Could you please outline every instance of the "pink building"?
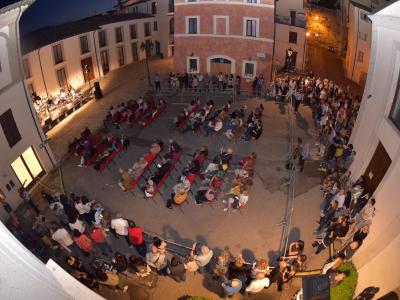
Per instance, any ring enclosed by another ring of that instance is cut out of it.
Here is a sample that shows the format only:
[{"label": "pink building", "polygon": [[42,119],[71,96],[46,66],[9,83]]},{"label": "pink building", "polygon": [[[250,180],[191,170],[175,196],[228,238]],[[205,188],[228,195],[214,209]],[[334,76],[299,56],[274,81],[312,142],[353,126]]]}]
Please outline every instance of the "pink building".
[{"label": "pink building", "polygon": [[215,74],[219,73],[239,75],[243,78],[250,80],[257,75],[263,74],[265,79],[269,80],[271,73],[272,58],[274,41],[274,0],[221,0],[215,1],[197,0],[175,0],[175,50],[174,57],[175,71],[182,73],[208,73]]}]

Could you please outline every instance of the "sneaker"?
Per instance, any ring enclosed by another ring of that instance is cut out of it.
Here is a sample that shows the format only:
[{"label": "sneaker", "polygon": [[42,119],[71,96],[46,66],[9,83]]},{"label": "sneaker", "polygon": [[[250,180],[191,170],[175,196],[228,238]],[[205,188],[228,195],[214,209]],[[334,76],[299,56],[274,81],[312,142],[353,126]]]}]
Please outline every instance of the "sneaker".
[{"label": "sneaker", "polygon": [[224,212],[227,212],[228,210],[228,208],[224,208]]},{"label": "sneaker", "polygon": [[195,202],[196,205],[201,205],[203,203],[196,201]]},{"label": "sneaker", "polygon": [[171,206],[167,206],[168,209],[173,209],[173,207]]},{"label": "sneaker", "polygon": [[125,285],[123,289],[123,293],[126,293],[129,287],[127,286],[129,285]]},{"label": "sneaker", "polygon": [[221,201],[225,204],[227,203],[227,200],[225,200]]},{"label": "sneaker", "polygon": [[76,165],[79,167],[83,167],[83,165],[81,164]]}]

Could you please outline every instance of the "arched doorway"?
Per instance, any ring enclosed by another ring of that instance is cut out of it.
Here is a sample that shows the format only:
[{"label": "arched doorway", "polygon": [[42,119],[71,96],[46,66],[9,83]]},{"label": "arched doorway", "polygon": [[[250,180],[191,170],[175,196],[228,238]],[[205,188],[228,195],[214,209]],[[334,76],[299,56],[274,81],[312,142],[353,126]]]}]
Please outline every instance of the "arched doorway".
[{"label": "arched doorway", "polygon": [[229,57],[221,55],[214,55],[216,56],[211,56],[208,58],[207,65],[207,71],[212,74],[217,74],[221,72],[223,74],[234,74],[235,66],[235,60]]}]

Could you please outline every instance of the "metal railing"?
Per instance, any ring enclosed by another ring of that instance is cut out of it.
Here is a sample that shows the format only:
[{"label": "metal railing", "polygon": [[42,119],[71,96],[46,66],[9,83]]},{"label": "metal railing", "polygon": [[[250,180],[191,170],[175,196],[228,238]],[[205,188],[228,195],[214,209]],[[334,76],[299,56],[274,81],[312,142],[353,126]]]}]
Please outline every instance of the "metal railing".
[{"label": "metal railing", "polygon": [[281,254],[284,255],[286,254],[288,248],[289,240],[292,218],[294,207],[294,195],[295,173],[295,160],[293,156],[294,149],[293,148],[293,142],[294,138],[293,129],[293,114],[292,97],[289,97],[288,106],[288,129],[289,133],[288,154],[288,161],[287,161],[289,168],[288,173],[289,177],[286,183],[288,187],[287,194],[287,202],[285,211],[284,218],[278,225],[283,227],[280,245]]}]

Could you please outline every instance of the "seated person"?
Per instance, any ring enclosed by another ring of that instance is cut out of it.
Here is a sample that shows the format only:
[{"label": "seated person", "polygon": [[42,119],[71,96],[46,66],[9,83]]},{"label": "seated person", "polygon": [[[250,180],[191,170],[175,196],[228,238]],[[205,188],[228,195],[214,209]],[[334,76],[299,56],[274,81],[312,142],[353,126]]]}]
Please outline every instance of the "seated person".
[{"label": "seated person", "polygon": [[204,129],[205,129],[205,135],[203,136],[207,136],[212,132],[218,133],[223,127],[223,123],[221,119],[220,118],[216,118],[214,121],[210,121]]},{"label": "seated person", "polygon": [[213,189],[212,187],[202,186],[198,189],[196,196],[195,197],[195,203],[197,204],[201,204],[204,202],[211,202],[217,200],[218,194],[219,194],[217,190]]},{"label": "seated person", "polygon": [[238,209],[246,205],[248,201],[249,197],[248,192],[247,190],[243,190],[243,191],[239,196],[235,196],[231,197],[226,200],[222,200],[225,205],[224,211],[226,212],[230,209]]},{"label": "seated person", "polygon": [[221,147],[220,152],[220,154],[214,157],[213,162],[216,163],[224,165],[229,165],[230,162],[233,156],[233,150],[229,148],[227,149],[226,149],[223,147]]},{"label": "seated person", "polygon": [[191,187],[191,183],[186,179],[185,179],[181,182],[179,182],[173,186],[173,191],[175,194],[180,190],[184,190],[188,193]]},{"label": "seated person", "polygon": [[170,209],[174,208],[173,207],[172,204],[180,205],[184,203],[187,200],[188,194],[184,188],[178,188],[176,191],[176,193],[171,194],[171,198],[167,200],[167,202],[166,207]]},{"label": "seated person", "polygon": [[145,198],[150,198],[152,197],[155,190],[155,185],[153,180],[152,179],[148,179],[146,183],[146,186],[141,187],[141,188],[144,193]]},{"label": "seated person", "polygon": [[139,158],[138,163],[141,170],[142,172],[143,170],[146,166],[147,166],[148,162],[145,158],[144,156],[143,156]]},{"label": "seated person", "polygon": [[200,170],[200,166],[198,160],[192,160],[188,162],[188,163],[185,167],[182,172],[182,175],[186,177],[187,176],[190,174],[198,174]]},{"label": "seated person", "polygon": [[171,139],[169,141],[168,151],[167,155],[171,158],[175,158],[177,154],[179,154],[182,150],[178,143]]},{"label": "seated person", "polygon": [[253,171],[256,160],[256,155],[254,152],[249,155],[251,156],[248,156],[242,159],[239,163],[240,167],[245,170],[247,171],[252,169]]},{"label": "seated person", "polygon": [[159,154],[161,151],[163,146],[163,142],[159,140],[156,141],[156,142],[152,144],[150,149],[149,152],[155,156]]},{"label": "seated person", "polygon": [[155,185],[159,185],[158,184],[166,173],[168,172],[171,166],[171,162],[169,158],[165,156],[163,156],[161,164],[160,164],[157,165],[157,169],[155,173],[151,178]]},{"label": "seated person", "polygon": [[123,191],[128,191],[126,190],[130,189],[131,184],[142,172],[142,171],[139,164],[137,163],[135,163],[132,168],[125,171],[122,169],[119,170],[120,174],[120,179],[118,182],[118,184]]}]

